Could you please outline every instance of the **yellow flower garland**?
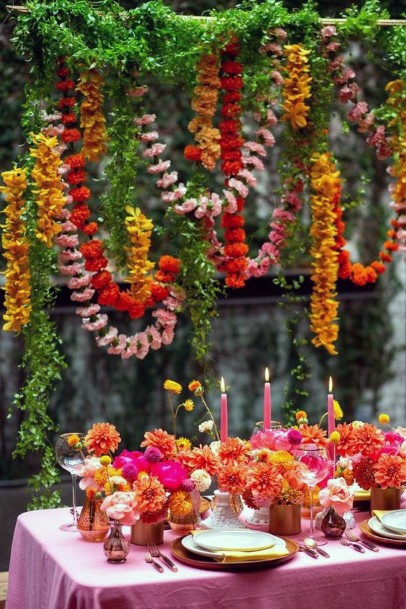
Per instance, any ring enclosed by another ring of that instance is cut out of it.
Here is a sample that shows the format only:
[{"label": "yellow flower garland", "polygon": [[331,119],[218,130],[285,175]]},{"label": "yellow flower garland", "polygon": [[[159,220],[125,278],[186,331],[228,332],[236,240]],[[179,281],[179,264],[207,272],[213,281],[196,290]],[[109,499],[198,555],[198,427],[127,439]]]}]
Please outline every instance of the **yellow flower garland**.
[{"label": "yellow flower garland", "polygon": [[308,114],[310,107],[304,102],[311,97],[311,91],[310,84],[313,79],[309,75],[308,55],[311,53],[299,44],[284,46],[283,50],[285,55],[287,56],[286,71],[288,75],[284,81],[282,94],[284,101],[282,105],[284,112],[282,116],[282,120],[290,122],[292,129],[296,130],[306,126]]},{"label": "yellow flower garland", "polygon": [[66,202],[63,183],[58,170],[62,163],[60,156],[54,150],[58,143],[57,137],[48,137],[42,133],[37,135],[31,134],[34,145],[30,150],[31,156],[36,159],[31,175],[34,185],[33,193],[35,194],[36,202],[38,208],[37,215],[37,225],[35,234],[38,239],[45,244],[48,248],[52,247],[54,237],[62,231],[59,223],[53,218],[58,218]]},{"label": "yellow flower garland", "polygon": [[134,208],[131,206],[126,206],[127,215],[125,219],[125,223],[126,229],[129,235],[131,246],[125,248],[127,255],[127,267],[130,275],[125,280],[131,284],[131,296],[141,302],[145,302],[151,294],[151,284],[153,280],[151,273],[155,265],[148,258],[151,242],[150,238],[153,227],[152,221],[145,216],[139,208]]},{"label": "yellow flower garland", "polygon": [[311,186],[313,193],[311,197],[312,224],[310,231],[312,240],[311,251],[313,272],[311,278],[314,284],[311,300],[310,329],[316,336],[311,340],[316,347],[324,346],[331,355],[337,355],[334,344],[337,339],[339,327],[335,322],[337,318],[338,303],[336,299],[336,284],[338,276],[338,253],[335,249],[335,239],[337,232],[335,221],[335,202],[340,195],[341,190],[340,173],[332,162],[330,154],[324,153],[314,157],[310,170]]},{"label": "yellow flower garland", "polygon": [[215,113],[221,83],[218,74],[219,69],[218,58],[214,55],[204,55],[197,64],[198,73],[197,78],[199,85],[194,88],[194,97],[191,104],[192,108],[198,115],[190,121],[188,127],[190,132],[195,134],[195,139],[201,151],[201,161],[204,167],[210,170],[214,169],[216,161],[220,156],[221,151],[220,146],[221,135],[219,130],[213,126],[212,119]]},{"label": "yellow flower garland", "polygon": [[5,280],[5,299],[4,304],[6,311],[3,316],[6,323],[2,326],[4,331],[20,332],[22,326],[28,323],[30,318],[31,306],[30,300],[31,294],[29,259],[29,241],[27,237],[26,225],[22,217],[25,212],[25,201],[22,197],[27,186],[26,169],[15,169],[1,173],[5,186],[0,187],[0,191],[4,194],[8,204],[5,208],[6,222],[3,226],[2,243],[4,250],[4,256],[7,261],[7,266],[4,272]]},{"label": "yellow flower garland", "polygon": [[81,152],[89,161],[97,161],[106,153],[107,149],[106,120],[102,111],[104,97],[101,91],[103,80],[98,71],[91,69],[86,72],[81,74],[77,88],[85,97],[80,106],[80,126],[84,129],[83,138],[83,146]]}]

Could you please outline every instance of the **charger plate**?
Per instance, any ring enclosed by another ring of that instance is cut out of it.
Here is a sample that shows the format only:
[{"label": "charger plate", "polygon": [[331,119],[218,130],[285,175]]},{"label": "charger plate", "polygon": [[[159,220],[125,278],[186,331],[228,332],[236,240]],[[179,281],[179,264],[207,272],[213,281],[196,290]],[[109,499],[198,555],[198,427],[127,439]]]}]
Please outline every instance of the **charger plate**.
[{"label": "charger plate", "polygon": [[380,543],[396,547],[401,547],[406,548],[406,540],[400,540],[382,536],[375,533],[370,527],[368,523],[370,519],[367,519],[360,523],[359,527],[363,534],[373,540]]},{"label": "charger plate", "polygon": [[174,557],[181,562],[192,567],[203,569],[216,570],[249,570],[268,567],[275,566],[288,561],[292,559],[299,550],[298,545],[292,540],[285,538],[280,538],[284,540],[289,554],[279,557],[274,557],[256,560],[244,560],[227,563],[221,563],[216,561],[208,556],[197,555],[190,552],[182,545],[182,541],[183,537],[179,537],[171,544],[171,551]]}]

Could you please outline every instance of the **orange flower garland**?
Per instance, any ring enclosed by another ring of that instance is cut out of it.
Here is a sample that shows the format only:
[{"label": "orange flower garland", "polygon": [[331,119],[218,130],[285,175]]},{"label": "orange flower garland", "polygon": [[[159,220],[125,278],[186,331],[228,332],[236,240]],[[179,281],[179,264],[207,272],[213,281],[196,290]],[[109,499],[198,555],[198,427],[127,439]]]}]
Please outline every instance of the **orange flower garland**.
[{"label": "orange flower garland", "polygon": [[[125,220],[126,229],[129,235],[131,246],[126,248],[127,258],[127,267],[129,274],[126,280],[131,285],[130,292],[132,297],[142,302],[146,302],[151,297],[151,286],[153,279],[151,272],[154,268],[154,263],[148,260],[148,256],[151,243],[150,239],[153,226],[152,221],[145,216],[139,208],[134,208],[130,206],[126,206],[127,216]],[[167,290],[164,295],[167,295]]]},{"label": "orange flower garland", "polygon": [[6,222],[3,226],[2,243],[4,250],[4,256],[7,261],[7,266],[4,272],[5,278],[5,298],[4,305],[6,310],[2,318],[7,322],[3,326],[3,331],[19,332],[22,326],[29,322],[31,309],[30,299],[31,295],[29,257],[29,242],[26,231],[26,226],[22,218],[27,208],[23,196],[27,187],[26,170],[16,168],[1,174],[5,185],[0,188],[0,192],[5,195],[7,205],[4,210],[6,217]]},{"label": "orange flower garland", "polygon": [[32,138],[34,145],[30,150],[31,156],[36,159],[31,175],[34,182],[34,187],[33,191],[38,209],[37,214],[37,224],[35,236],[49,248],[53,245],[54,237],[61,232],[61,227],[57,220],[66,202],[66,198],[64,192],[64,187],[59,170],[62,164],[61,156],[55,152],[55,148],[58,144],[58,139],[55,137],[48,137],[42,133],[37,135],[32,134]]},{"label": "orange flower garland", "polygon": [[214,169],[217,160],[220,156],[220,132],[217,128],[213,127],[212,119],[216,111],[216,106],[218,98],[220,85],[218,58],[212,54],[207,54],[202,57],[197,65],[198,74],[196,79],[199,84],[194,88],[194,97],[191,104],[192,108],[197,114],[190,122],[188,126],[190,132],[195,134],[195,139],[198,146],[187,146],[184,152],[186,159],[194,161],[200,161],[205,168],[209,170]]},{"label": "orange flower garland", "polygon": [[290,123],[292,129],[296,130],[306,126],[308,114],[310,107],[304,102],[311,97],[311,91],[310,84],[313,79],[309,75],[310,69],[308,63],[308,55],[311,53],[300,44],[284,45],[284,53],[287,57],[287,61],[285,67],[287,74],[283,84],[283,96],[284,102],[282,106],[284,113],[281,119]]},{"label": "orange flower garland", "polygon": [[338,276],[338,253],[335,249],[337,230],[335,223],[335,208],[340,198],[341,190],[340,174],[336,169],[328,153],[315,156],[310,170],[311,186],[313,193],[311,197],[312,223],[310,231],[312,240],[311,251],[313,272],[311,278],[314,283],[314,287],[311,297],[310,326],[311,330],[316,336],[311,340],[316,347],[324,346],[331,355],[338,354],[333,345],[338,336],[338,325],[334,323],[337,318],[338,303],[336,299],[336,284]]},{"label": "orange flower garland", "polygon": [[76,89],[84,95],[84,99],[80,106],[80,126],[84,129],[83,136],[83,146],[81,152],[85,158],[91,161],[98,161],[107,151],[106,120],[102,111],[102,106],[104,97],[101,91],[103,80],[98,71],[90,69],[80,75],[79,82]]}]

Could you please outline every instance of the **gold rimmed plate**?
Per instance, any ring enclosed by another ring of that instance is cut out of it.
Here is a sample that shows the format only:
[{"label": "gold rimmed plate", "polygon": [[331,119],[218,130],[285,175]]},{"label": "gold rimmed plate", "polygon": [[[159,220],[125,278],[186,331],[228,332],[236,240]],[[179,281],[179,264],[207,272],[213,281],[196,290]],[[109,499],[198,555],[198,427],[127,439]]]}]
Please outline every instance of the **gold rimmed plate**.
[{"label": "gold rimmed plate", "polygon": [[185,548],[182,543],[182,536],[173,542],[171,547],[171,551],[174,557],[181,562],[190,566],[197,568],[213,570],[244,570],[267,567],[275,566],[288,561],[292,559],[299,550],[298,545],[293,541],[286,538],[281,538],[285,541],[288,555],[264,558],[256,560],[245,560],[243,559],[231,562],[222,563],[217,561],[209,556],[198,555],[193,553]]},{"label": "gold rimmed plate", "polygon": [[383,536],[378,534],[371,529],[369,525],[369,518],[359,524],[360,529],[365,536],[375,541],[383,544],[392,546],[397,547],[401,547],[406,548],[406,539],[402,540]]}]

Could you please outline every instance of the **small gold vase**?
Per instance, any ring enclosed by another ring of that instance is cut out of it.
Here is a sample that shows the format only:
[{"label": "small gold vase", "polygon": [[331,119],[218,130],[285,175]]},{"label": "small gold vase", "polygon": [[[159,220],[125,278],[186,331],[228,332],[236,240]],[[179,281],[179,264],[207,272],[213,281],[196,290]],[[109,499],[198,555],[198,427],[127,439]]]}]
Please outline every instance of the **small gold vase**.
[{"label": "small gold vase", "polygon": [[77,529],[85,541],[96,542],[103,541],[107,535],[110,529],[110,525],[109,520],[105,512],[100,509],[102,503],[102,499],[90,499],[86,496],[82,510],[78,519]]},{"label": "small gold vase", "polygon": [[269,508],[269,525],[268,529],[270,533],[281,535],[294,535],[301,532],[301,505],[276,505]]},{"label": "small gold vase", "polygon": [[370,504],[370,511],[377,510],[394,510],[400,508],[401,495],[402,493],[401,489],[394,488],[390,488],[382,489],[384,488],[371,487]]},{"label": "small gold vase", "polygon": [[197,528],[201,521],[199,510],[200,506],[200,493],[196,490],[189,493],[181,492],[181,506],[176,499],[176,493],[169,499],[167,520],[171,529],[178,535],[184,535]]},{"label": "small gold vase", "polygon": [[164,520],[157,523],[146,523],[139,519],[136,523],[131,526],[131,533],[130,542],[136,545],[145,546],[149,544],[162,545],[164,540]]}]

